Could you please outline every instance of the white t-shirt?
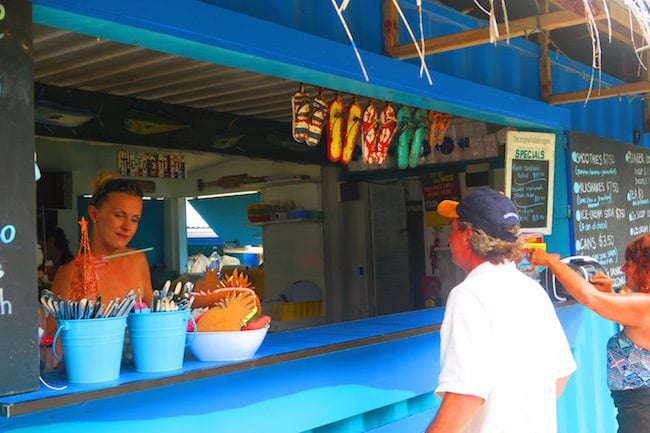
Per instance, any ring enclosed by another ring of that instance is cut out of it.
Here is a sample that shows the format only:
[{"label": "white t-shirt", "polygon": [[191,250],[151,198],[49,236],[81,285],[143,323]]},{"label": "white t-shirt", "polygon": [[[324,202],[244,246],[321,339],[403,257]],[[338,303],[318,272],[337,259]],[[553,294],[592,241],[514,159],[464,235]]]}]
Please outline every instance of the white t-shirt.
[{"label": "white t-shirt", "polygon": [[463,433],[557,433],[556,402],[556,380],[568,376],[577,368],[554,307],[544,289],[533,280],[517,270],[514,263],[495,265],[485,262],[471,271],[463,282],[453,288],[448,299],[441,329],[441,371],[436,392],[440,397],[447,392],[483,397],[485,403]]}]

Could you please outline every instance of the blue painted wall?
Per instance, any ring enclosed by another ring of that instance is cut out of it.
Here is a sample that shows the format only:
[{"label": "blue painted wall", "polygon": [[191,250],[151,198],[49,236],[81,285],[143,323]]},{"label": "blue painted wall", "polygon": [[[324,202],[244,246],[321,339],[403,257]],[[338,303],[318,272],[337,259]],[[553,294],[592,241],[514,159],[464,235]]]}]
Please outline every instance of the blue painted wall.
[{"label": "blue painted wall", "polygon": [[189,202],[217,234],[221,243],[229,247],[234,247],[250,245],[258,245],[262,244],[262,231],[261,227],[253,226],[248,223],[247,208],[249,204],[256,204],[261,202],[261,193],[221,197],[189,200]]}]

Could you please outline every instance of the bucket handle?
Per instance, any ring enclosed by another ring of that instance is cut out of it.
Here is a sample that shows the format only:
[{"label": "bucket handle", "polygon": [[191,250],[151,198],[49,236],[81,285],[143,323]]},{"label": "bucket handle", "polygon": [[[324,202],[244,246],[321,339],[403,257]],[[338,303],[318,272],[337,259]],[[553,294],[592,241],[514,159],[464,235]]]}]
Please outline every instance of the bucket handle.
[{"label": "bucket handle", "polygon": [[187,341],[185,346],[187,347],[191,345],[196,337],[197,333],[197,324],[195,319],[191,314],[190,316],[190,320],[192,321],[193,327],[193,331],[191,339],[189,339],[188,343]]},{"label": "bucket handle", "polygon": [[59,324],[53,338],[51,349],[52,352],[54,356],[57,360],[61,362],[63,361],[62,357],[59,356],[56,349],[57,345],[57,341],[60,334],[62,330],[68,330],[68,325],[65,323],[61,324]]}]

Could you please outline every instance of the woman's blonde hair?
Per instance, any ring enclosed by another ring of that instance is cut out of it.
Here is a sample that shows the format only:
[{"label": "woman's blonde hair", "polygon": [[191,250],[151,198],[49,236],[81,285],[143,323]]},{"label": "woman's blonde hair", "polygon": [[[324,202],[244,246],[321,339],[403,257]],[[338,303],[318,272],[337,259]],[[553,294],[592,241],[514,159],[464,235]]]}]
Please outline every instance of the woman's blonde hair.
[{"label": "woman's blonde hair", "polygon": [[121,178],[115,173],[108,171],[102,171],[96,175],[92,182],[93,184],[94,191],[89,204],[98,207],[103,203],[111,192],[121,192],[142,198],[144,196],[141,188],[137,182],[130,180]]}]

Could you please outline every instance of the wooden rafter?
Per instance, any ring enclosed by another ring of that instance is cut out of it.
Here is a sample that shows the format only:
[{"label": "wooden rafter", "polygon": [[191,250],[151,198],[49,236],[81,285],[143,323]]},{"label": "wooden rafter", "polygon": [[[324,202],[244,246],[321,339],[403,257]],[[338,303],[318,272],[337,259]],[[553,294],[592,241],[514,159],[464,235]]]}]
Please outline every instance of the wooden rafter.
[{"label": "wooden rafter", "polygon": [[[605,88],[594,88],[589,96],[589,100],[593,100],[630,95],[646,93],[650,93],[650,81],[643,81]],[[568,92],[551,96],[548,102],[555,105],[560,104],[564,104],[576,102],[584,102],[587,98],[587,90],[582,91]]]},{"label": "wooden rafter", "polygon": [[[584,24],[584,18],[568,10],[564,10],[536,16],[509,21],[510,33],[506,34],[505,24],[499,24],[500,40],[535,34],[543,30],[552,30]],[[470,30],[451,34],[425,40],[425,55],[433,54],[485,44],[490,42],[490,31],[488,27]],[[392,48],[388,54],[400,59],[414,58],[418,56],[415,47],[410,44],[402,44]],[[599,14],[595,19],[603,19],[605,15]]]},{"label": "wooden rafter", "polygon": [[[612,37],[632,46],[631,35],[629,21],[629,12],[622,6],[613,1],[608,1],[607,5],[609,10],[612,23]],[[602,35],[609,35],[609,30],[606,22],[598,22],[598,28]],[[643,40],[643,35],[638,26],[634,26],[634,36],[639,38],[639,40]],[[562,3],[558,0],[548,0],[550,4],[563,8]]]}]

